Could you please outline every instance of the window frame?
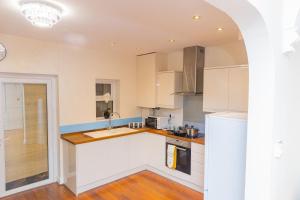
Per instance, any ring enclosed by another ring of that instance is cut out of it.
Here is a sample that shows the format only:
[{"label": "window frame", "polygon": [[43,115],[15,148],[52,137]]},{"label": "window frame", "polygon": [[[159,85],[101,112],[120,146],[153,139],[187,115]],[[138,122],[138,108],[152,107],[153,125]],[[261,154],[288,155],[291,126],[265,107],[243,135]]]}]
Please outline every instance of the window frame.
[{"label": "window frame", "polygon": [[[118,112],[117,105],[118,105],[117,85],[117,81],[119,80],[107,79],[96,79],[95,86],[95,100],[96,98],[95,104],[97,104],[97,101],[103,101],[105,100],[104,95],[97,95],[96,89],[96,85],[99,84],[110,84],[111,86],[111,96],[110,101],[113,101],[113,108],[112,112]],[[96,111],[95,116],[96,116],[96,120],[105,120],[105,118],[103,117],[97,117],[97,111],[95,110]],[[95,106],[96,108],[96,105]]]}]

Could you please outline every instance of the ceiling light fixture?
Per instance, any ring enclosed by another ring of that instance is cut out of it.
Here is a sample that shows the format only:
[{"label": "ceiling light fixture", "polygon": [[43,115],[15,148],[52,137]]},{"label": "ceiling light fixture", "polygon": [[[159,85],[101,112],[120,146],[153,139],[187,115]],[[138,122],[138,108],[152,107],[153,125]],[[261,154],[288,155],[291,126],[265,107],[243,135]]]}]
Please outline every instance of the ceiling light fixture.
[{"label": "ceiling light fixture", "polygon": [[28,1],[30,2],[25,2],[21,3],[21,11],[25,18],[32,23],[32,25],[40,27],[46,27],[50,28],[54,25],[59,21],[60,21],[63,13],[61,9],[58,7],[47,2],[37,1]]},{"label": "ceiling light fixture", "polygon": [[223,28],[220,27],[216,29],[219,31],[223,31]]},{"label": "ceiling light fixture", "polygon": [[174,43],[176,41],[174,39],[170,39],[169,42]]},{"label": "ceiling light fixture", "polygon": [[191,18],[194,20],[199,20],[200,18],[200,16],[199,15],[195,15]]}]

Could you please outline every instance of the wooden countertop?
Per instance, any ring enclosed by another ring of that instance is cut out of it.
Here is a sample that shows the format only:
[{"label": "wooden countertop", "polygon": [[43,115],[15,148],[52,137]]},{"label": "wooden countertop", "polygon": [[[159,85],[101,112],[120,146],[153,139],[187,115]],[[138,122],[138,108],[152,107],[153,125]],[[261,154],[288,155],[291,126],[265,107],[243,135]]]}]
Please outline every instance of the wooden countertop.
[{"label": "wooden countertop", "polygon": [[87,143],[97,141],[108,139],[130,135],[145,132],[151,133],[173,138],[189,142],[193,142],[195,143],[204,145],[206,143],[205,142],[204,138],[198,138],[192,139],[188,138],[180,137],[173,135],[169,132],[164,130],[160,130],[148,128],[139,128],[141,129],[136,129],[136,131],[134,132],[121,134],[98,138],[94,138],[83,134],[83,133],[90,132],[95,132],[100,130],[102,129],[97,130],[87,131],[73,133],[69,133],[61,135],[61,139],[62,139],[71,143],[75,145]]}]

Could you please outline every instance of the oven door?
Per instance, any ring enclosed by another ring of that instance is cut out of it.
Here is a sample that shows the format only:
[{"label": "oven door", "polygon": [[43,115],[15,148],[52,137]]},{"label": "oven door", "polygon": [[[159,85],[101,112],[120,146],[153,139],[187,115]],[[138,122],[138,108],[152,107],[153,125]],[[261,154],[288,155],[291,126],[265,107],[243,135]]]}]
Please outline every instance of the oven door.
[{"label": "oven door", "polygon": [[177,170],[190,175],[191,173],[191,150],[192,149],[179,146],[176,146],[177,150],[177,161],[176,170]]},{"label": "oven door", "polygon": [[167,149],[169,144],[171,145],[175,145],[177,150],[176,171],[177,170],[190,175],[191,173],[191,150],[192,149],[181,146],[166,142],[166,167],[167,165]]}]

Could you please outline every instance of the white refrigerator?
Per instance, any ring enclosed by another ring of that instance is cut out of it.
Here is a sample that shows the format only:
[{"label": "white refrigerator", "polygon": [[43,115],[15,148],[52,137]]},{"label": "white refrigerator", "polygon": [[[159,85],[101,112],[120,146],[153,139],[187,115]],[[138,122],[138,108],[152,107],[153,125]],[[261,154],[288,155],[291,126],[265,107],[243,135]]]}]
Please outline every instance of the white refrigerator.
[{"label": "white refrigerator", "polygon": [[205,200],[244,200],[245,186],[246,149],[247,137],[247,113],[236,113],[228,112],[226,113],[219,113],[209,114],[206,116],[205,135],[205,181],[204,192]]}]

